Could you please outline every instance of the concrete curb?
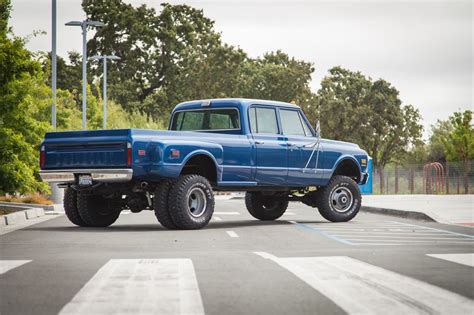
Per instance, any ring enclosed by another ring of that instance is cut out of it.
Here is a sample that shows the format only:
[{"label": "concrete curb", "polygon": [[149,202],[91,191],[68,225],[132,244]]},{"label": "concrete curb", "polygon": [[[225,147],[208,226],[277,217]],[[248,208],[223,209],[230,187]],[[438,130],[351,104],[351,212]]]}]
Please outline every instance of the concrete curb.
[{"label": "concrete curb", "polygon": [[[29,208],[29,207],[24,210],[22,210],[5,215],[0,217],[0,227],[4,227],[26,222],[28,220],[29,220],[40,217],[45,215],[45,213],[44,209],[40,208]],[[18,208],[18,206],[9,206],[13,208]]]},{"label": "concrete curb", "polygon": [[426,221],[433,222],[437,222],[435,219],[422,212],[412,211],[400,210],[383,208],[362,206],[361,211],[370,213],[388,215],[393,216],[410,219]]},{"label": "concrete curb", "polygon": [[27,208],[40,208],[45,210],[46,211],[60,211],[62,210],[62,206],[59,204],[48,205],[36,204],[24,203],[4,202],[0,202],[0,206],[11,206]]}]

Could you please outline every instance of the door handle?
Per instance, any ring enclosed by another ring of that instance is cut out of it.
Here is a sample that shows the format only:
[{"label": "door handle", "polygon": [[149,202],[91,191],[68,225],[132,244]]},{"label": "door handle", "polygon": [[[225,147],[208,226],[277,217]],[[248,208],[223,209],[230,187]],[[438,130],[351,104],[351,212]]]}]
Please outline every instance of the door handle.
[{"label": "door handle", "polygon": [[255,144],[263,144],[266,142],[263,141],[255,140]]}]

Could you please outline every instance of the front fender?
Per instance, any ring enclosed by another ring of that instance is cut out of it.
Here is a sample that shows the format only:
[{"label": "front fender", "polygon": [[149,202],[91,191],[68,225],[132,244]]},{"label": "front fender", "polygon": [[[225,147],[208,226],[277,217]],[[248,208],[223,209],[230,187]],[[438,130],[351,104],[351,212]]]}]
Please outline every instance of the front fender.
[{"label": "front fender", "polygon": [[332,177],[334,173],[337,168],[342,162],[346,160],[350,160],[354,162],[357,166],[360,180],[362,180],[364,177],[365,173],[363,173],[360,165],[356,158],[354,156],[345,154],[346,155],[341,155],[336,161],[333,166],[330,172],[331,174],[330,178]]}]

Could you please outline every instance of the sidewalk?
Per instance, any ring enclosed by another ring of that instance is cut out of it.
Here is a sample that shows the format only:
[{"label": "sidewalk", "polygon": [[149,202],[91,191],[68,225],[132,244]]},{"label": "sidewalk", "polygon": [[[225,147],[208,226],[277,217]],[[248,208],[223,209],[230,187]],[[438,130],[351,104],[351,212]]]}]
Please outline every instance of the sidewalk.
[{"label": "sidewalk", "polygon": [[362,211],[366,211],[415,218],[419,219],[432,220],[440,223],[451,224],[455,224],[469,226],[474,226],[474,195],[364,195],[362,203]]}]

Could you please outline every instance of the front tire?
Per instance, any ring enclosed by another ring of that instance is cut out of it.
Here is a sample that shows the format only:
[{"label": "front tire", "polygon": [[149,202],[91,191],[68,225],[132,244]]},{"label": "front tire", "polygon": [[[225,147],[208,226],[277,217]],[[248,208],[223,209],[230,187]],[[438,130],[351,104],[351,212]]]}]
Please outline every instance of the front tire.
[{"label": "front tire", "polygon": [[170,191],[168,199],[169,213],[176,227],[180,229],[199,229],[205,227],[210,220],[214,211],[214,197],[211,185],[206,178],[198,175],[184,175],[177,179]]},{"label": "front tire", "polygon": [[317,207],[321,215],[326,219],[332,222],[347,222],[354,218],[360,210],[362,199],[360,191],[355,181],[346,176],[334,176],[327,185],[317,192]]},{"label": "front tire", "polygon": [[111,198],[106,198],[101,195],[97,195],[83,194],[79,193],[77,199],[78,209],[80,216],[85,223],[89,226],[94,227],[106,227],[112,224],[116,221],[120,214],[121,210],[121,199],[117,197]]},{"label": "front tire", "polygon": [[79,211],[77,205],[77,193],[74,189],[70,188],[65,189],[65,190],[63,202],[64,210],[67,217],[72,223],[78,226],[82,226],[83,227],[88,226],[86,222],[80,217]]},{"label": "front tire", "polygon": [[271,220],[275,220],[282,216],[285,212],[288,206],[288,200],[279,198],[273,195],[269,195],[267,196],[259,192],[247,192],[245,196],[245,204],[248,211],[253,217],[257,219],[266,221]]}]

